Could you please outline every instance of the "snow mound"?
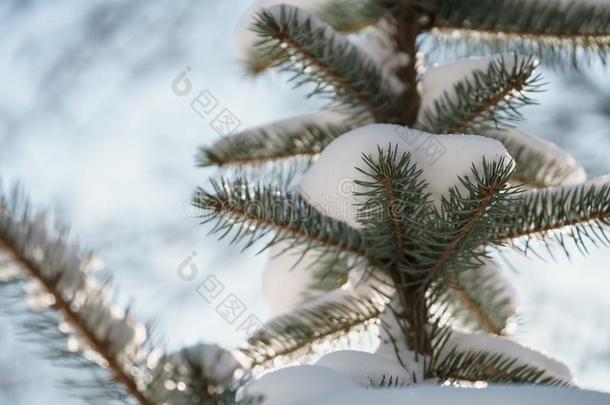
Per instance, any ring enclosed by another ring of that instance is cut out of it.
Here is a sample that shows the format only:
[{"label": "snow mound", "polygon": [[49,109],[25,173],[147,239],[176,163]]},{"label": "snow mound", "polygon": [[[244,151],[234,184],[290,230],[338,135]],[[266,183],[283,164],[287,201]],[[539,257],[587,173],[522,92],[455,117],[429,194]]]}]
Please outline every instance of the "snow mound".
[{"label": "snow mound", "polygon": [[541,386],[503,386],[492,386],[482,389],[429,386],[422,386],[394,389],[379,389],[375,390],[359,388],[348,390],[338,390],[312,398],[307,401],[294,401],[289,403],[303,405],[307,404],[326,405],[344,404],[357,405],[383,404],[388,405],[403,405],[407,404],[428,405],[448,404],[455,405],[555,405],[563,404],[580,405],[602,405],[610,403],[610,394],[584,390],[579,390]]},{"label": "snow mound", "polygon": [[[467,286],[476,294],[478,303],[476,303],[484,308],[491,308],[500,304],[501,311],[493,311],[490,321],[497,327],[504,326],[503,332],[508,335],[513,335],[517,327],[517,321],[516,316],[520,309],[521,302],[517,291],[506,275],[504,270],[496,260],[489,258],[484,260],[482,265],[476,268],[458,272],[456,277],[460,284]],[[450,312],[456,310],[469,313],[473,316],[457,316],[454,325],[459,329],[471,330],[476,327],[481,327],[481,321],[458,295],[453,305],[450,306]]]},{"label": "snow mound", "polygon": [[411,383],[421,382],[424,381],[424,371],[425,360],[421,354],[417,354],[409,348],[404,338],[405,334],[405,330],[409,327],[407,322],[403,320],[399,321],[396,315],[401,310],[401,306],[397,297],[393,297],[391,301],[384,309],[380,316],[380,320],[379,345],[374,354],[387,358],[407,370]]},{"label": "snow mound", "polygon": [[[583,167],[571,156],[563,151],[555,144],[551,142],[525,133],[516,128],[508,127],[507,128],[487,130],[485,134],[504,143],[511,152],[515,148],[519,149],[526,148],[525,152],[538,155],[542,161],[538,162],[540,166],[546,166],[557,172],[561,179],[560,184],[569,185],[581,183],[586,180],[586,173]],[[546,179],[546,181],[554,181],[554,179]]]},{"label": "snow mound", "polygon": [[399,68],[408,64],[410,60],[409,54],[398,51],[392,32],[393,28],[387,20],[382,19],[373,28],[366,30],[365,36],[361,46],[378,64],[388,72],[392,72]]},{"label": "snow mound", "polygon": [[450,336],[447,342],[441,351],[439,357],[444,359],[454,348],[459,352],[485,352],[493,355],[497,354],[515,360],[514,366],[532,366],[545,371],[545,375],[562,380],[569,383],[573,382],[572,374],[566,365],[540,352],[527,347],[509,339],[493,335],[482,333],[471,333],[456,331],[452,331]]},{"label": "snow mound", "polygon": [[358,385],[349,378],[341,373],[326,367],[311,365],[300,365],[302,366],[287,367],[267,374],[249,384],[245,389],[244,395],[254,397],[263,396],[263,405],[283,405],[297,403],[317,403],[312,398],[324,398],[337,391],[348,391],[358,388]]},{"label": "snow mound", "polygon": [[398,149],[398,154],[412,152],[411,162],[423,171],[422,178],[428,185],[427,192],[431,193],[431,201],[440,208],[441,197],[446,195],[449,188],[458,185],[458,177],[472,174],[472,165],[481,168],[484,157],[488,162],[503,160],[512,165],[512,159],[502,144],[496,140],[474,135],[453,136],[449,135],[435,135],[401,126],[388,124],[372,124],[351,131],[334,140],[324,149],[319,158],[305,174],[300,182],[300,192],[306,200],[325,215],[348,224],[356,228],[362,228],[357,219],[357,208],[365,199],[361,196],[354,196],[353,193],[365,191],[363,187],[356,184],[355,181],[369,181],[368,177],[358,171],[356,167],[364,168],[363,154],[378,155],[378,147],[387,150],[390,144]]},{"label": "snow mound", "polygon": [[304,254],[298,249],[289,249],[292,244],[285,242],[279,242],[271,247],[268,259],[264,269],[263,280],[263,297],[273,316],[287,312],[313,297],[314,289],[319,282],[316,272],[320,270],[323,260],[318,252],[311,250]]},{"label": "snow mound", "polygon": [[342,373],[348,376],[355,382],[361,386],[365,387],[396,386],[404,386],[412,384],[412,378],[409,372],[398,363],[382,356],[366,352],[353,350],[342,350],[327,354],[320,358],[315,364],[321,366],[329,368]]}]

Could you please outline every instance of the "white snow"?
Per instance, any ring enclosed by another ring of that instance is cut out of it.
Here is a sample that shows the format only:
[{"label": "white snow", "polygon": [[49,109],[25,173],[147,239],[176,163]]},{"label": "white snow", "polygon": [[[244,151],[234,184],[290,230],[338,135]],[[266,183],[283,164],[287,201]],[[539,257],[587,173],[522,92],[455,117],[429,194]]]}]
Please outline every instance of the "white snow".
[{"label": "white snow", "polygon": [[[517,146],[527,148],[528,152],[535,153],[543,158],[539,163],[540,167],[549,165],[561,173],[561,184],[566,185],[577,184],[586,180],[586,174],[584,168],[572,157],[568,154],[562,151],[558,146],[551,142],[525,133],[518,129],[513,127],[498,129],[493,129],[486,131],[486,135],[491,137],[500,141],[504,140]],[[554,179],[545,179],[550,183]]]},{"label": "white snow", "polygon": [[394,389],[365,389],[361,388],[337,390],[312,397],[305,401],[298,401],[290,402],[291,404],[306,405],[312,404],[321,405],[334,405],[339,404],[362,405],[378,404],[389,405],[403,405],[407,404],[422,405],[437,405],[441,404],[462,405],[552,405],[564,404],[577,405],[605,405],[610,403],[610,394],[591,391],[542,386],[491,386],[481,389],[472,388],[444,387],[418,385],[413,387]]},{"label": "white snow", "polygon": [[512,164],[512,159],[500,142],[484,137],[472,135],[453,136],[449,135],[434,135],[402,126],[386,124],[373,124],[353,130],[336,139],[323,150],[318,159],[305,174],[300,183],[300,190],[304,198],[316,208],[326,215],[357,228],[362,227],[357,221],[357,207],[364,197],[352,195],[355,191],[364,192],[363,187],[354,183],[355,180],[370,181],[368,177],[357,171],[355,167],[366,168],[362,158],[362,154],[378,155],[378,146],[387,151],[389,143],[400,153],[412,152],[411,162],[423,171],[421,178],[429,184],[427,190],[431,195],[432,202],[439,208],[442,195],[446,195],[449,188],[458,185],[458,177],[470,175],[473,164],[480,168],[484,157],[489,162],[505,159],[508,164]]},{"label": "white snow", "polygon": [[396,69],[409,63],[410,59],[409,55],[403,52],[398,51],[395,40],[391,33],[393,28],[387,20],[382,19],[373,27],[367,29],[362,47],[379,65],[391,73]]},{"label": "white snow", "polygon": [[404,338],[405,331],[408,327],[407,321],[403,320],[399,321],[396,314],[400,312],[401,306],[397,297],[393,297],[391,301],[384,309],[380,316],[380,323],[379,334],[380,340],[377,348],[374,354],[384,357],[406,369],[409,376],[408,384],[424,382],[424,375],[426,360],[422,355],[410,350]]},{"label": "white snow", "polygon": [[[507,321],[506,329],[503,331],[507,334],[512,335],[517,327],[516,316],[521,305],[519,296],[515,288],[506,276],[505,271],[496,260],[491,259],[487,259],[482,266],[459,274],[460,280],[467,282],[475,283],[488,286],[494,290],[494,296],[484,301],[488,303],[490,299],[494,302],[503,302],[504,313],[513,314]],[[468,328],[469,325],[458,323],[457,326],[461,328]]]},{"label": "white snow", "polygon": [[[537,194],[542,193],[549,196],[553,196],[553,195],[566,197],[566,202],[564,208],[568,208],[571,203],[571,196],[575,193],[579,193],[582,189],[585,194],[592,189],[599,190],[603,187],[610,188],[610,175],[604,175],[590,179],[578,184],[549,187],[538,189],[529,190],[518,194],[516,198],[534,198]],[[548,205],[547,210],[552,206],[551,199],[542,199],[538,201],[540,204],[546,201]]]},{"label": "white snow", "polygon": [[348,376],[359,385],[365,387],[379,387],[382,382],[388,386],[391,377],[392,386],[404,386],[412,383],[412,376],[408,371],[395,361],[379,355],[361,351],[351,350],[340,350],[322,356],[315,364],[315,365],[329,368]]},{"label": "white snow", "polygon": [[288,132],[296,132],[303,131],[310,125],[315,125],[323,127],[330,125],[340,125],[344,124],[350,116],[342,112],[330,109],[314,113],[306,114],[281,120],[277,120],[242,132],[233,136],[226,136],[214,143],[213,148],[220,154],[236,140],[240,140],[253,134],[266,134],[266,140],[270,145],[274,143],[278,140],[279,135]]},{"label": "white snow", "polygon": [[269,373],[254,381],[247,386],[244,393],[249,396],[255,396],[260,395],[264,396],[263,405],[283,405],[297,403],[317,403],[313,399],[328,397],[331,393],[339,391],[348,391],[359,388],[357,384],[346,375],[326,367],[311,365],[299,365],[301,366],[288,367]]},{"label": "white snow", "polygon": [[[333,302],[343,301],[352,298],[365,297],[374,301],[378,296],[373,293],[369,286],[365,287],[364,286],[357,290],[353,288],[348,284],[343,286],[343,287],[332,290],[315,298],[306,301],[291,310],[295,315],[300,311],[304,311],[322,305]],[[385,303],[383,300],[379,299],[379,304],[381,305]]]},{"label": "white snow", "polygon": [[515,359],[514,367],[530,365],[545,371],[545,376],[556,378],[566,382],[573,382],[572,374],[568,368],[562,363],[540,352],[522,345],[510,339],[498,336],[482,333],[475,332],[471,333],[453,330],[447,342],[441,351],[439,357],[443,358],[455,349],[459,352],[483,352],[491,354],[499,354],[504,356],[508,359]]},{"label": "white snow", "polygon": [[546,192],[556,194],[567,193],[571,193],[583,189],[586,191],[594,188],[598,190],[602,188],[603,186],[610,187],[610,175],[604,175],[589,179],[581,183],[577,184],[561,186],[549,187],[543,189],[527,191],[525,195],[532,194],[539,192]]},{"label": "white snow", "polygon": [[272,316],[276,316],[289,311],[312,297],[313,288],[319,283],[315,272],[320,270],[320,253],[312,250],[304,254],[300,249],[289,249],[292,245],[287,242],[279,242],[271,247],[263,275],[263,295],[265,302],[269,308]]},{"label": "white snow", "polygon": [[359,293],[363,293],[372,295],[383,301],[387,301],[387,297],[391,297],[394,292],[394,286],[392,280],[386,273],[372,270],[367,271],[367,267],[362,265],[356,265],[348,272],[348,285],[355,291]]},{"label": "white snow", "polygon": [[482,57],[472,58],[437,66],[427,68],[420,79],[421,91],[420,108],[418,118],[418,122],[422,120],[427,109],[434,111],[434,105],[436,101],[442,101],[445,91],[451,100],[455,101],[457,97],[455,92],[454,85],[467,78],[471,77],[472,73],[476,71],[486,71],[490,64],[495,61],[504,61],[507,68],[512,69],[515,65],[515,61],[519,62],[522,57],[511,54],[499,54],[489,57]]}]

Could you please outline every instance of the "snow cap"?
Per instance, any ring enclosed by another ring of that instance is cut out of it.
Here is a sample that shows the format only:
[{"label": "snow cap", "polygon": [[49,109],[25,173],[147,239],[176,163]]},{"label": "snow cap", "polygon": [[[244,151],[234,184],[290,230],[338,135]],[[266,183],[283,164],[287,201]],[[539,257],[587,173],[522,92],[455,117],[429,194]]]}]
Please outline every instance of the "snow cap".
[{"label": "snow cap", "polygon": [[484,158],[488,162],[503,160],[508,164],[513,164],[512,158],[500,142],[484,137],[472,135],[435,135],[403,126],[388,124],[373,124],[350,131],[336,139],[325,148],[319,158],[305,174],[300,183],[300,192],[307,201],[324,214],[337,220],[342,221],[355,228],[362,228],[357,219],[358,205],[364,201],[364,196],[354,196],[354,192],[364,192],[364,188],[354,181],[370,181],[369,177],[358,171],[357,167],[365,169],[366,165],[362,159],[362,154],[370,154],[374,157],[378,155],[378,146],[387,151],[389,145],[397,149],[399,154],[411,152],[411,163],[423,172],[420,178],[428,184],[427,190],[433,203],[440,209],[441,196],[446,196],[450,187],[459,186],[458,177],[472,174],[472,165],[480,169]]}]

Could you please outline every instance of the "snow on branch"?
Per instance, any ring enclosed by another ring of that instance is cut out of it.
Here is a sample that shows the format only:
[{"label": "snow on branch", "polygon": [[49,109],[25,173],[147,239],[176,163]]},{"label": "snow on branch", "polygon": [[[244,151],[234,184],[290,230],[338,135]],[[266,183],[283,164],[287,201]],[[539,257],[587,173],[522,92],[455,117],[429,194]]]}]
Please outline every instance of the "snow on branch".
[{"label": "snow on branch", "polygon": [[447,275],[446,284],[448,288],[443,288],[443,297],[438,300],[446,304],[455,326],[477,331],[483,331],[498,335],[505,335],[510,333],[515,325],[515,317],[520,304],[516,291],[502,272],[503,270],[493,259],[487,259],[483,264],[476,268]]},{"label": "snow on branch", "polygon": [[568,63],[577,68],[579,60],[590,61],[597,57],[604,63],[607,59],[607,54],[610,49],[610,7],[605,0],[594,0],[589,2],[532,1],[522,0],[449,0],[436,2],[435,7],[431,14],[433,21],[432,32],[439,37],[441,44],[467,47],[472,50],[483,49],[493,52],[514,51],[535,56],[543,60],[563,66]]},{"label": "snow on branch", "polygon": [[321,253],[326,251],[333,254],[347,254],[359,259],[366,259],[364,246],[360,233],[341,222],[335,221],[319,212],[301,197],[272,186],[251,185],[245,180],[226,181],[223,177],[219,181],[211,180],[212,192],[199,188],[194,194],[192,202],[195,207],[203,211],[201,218],[204,223],[215,222],[211,232],[219,234],[221,239],[233,232],[232,244],[246,240],[244,250],[269,234],[274,234],[272,240],[265,245],[264,249],[278,242],[285,240],[293,247],[304,249],[319,249]]},{"label": "snow on branch", "polygon": [[107,286],[100,285],[87,274],[93,257],[82,252],[75,244],[68,242],[67,232],[50,228],[46,213],[32,214],[28,201],[16,190],[10,197],[0,195],[0,274],[3,282],[26,282],[30,305],[36,312],[54,310],[58,316],[55,325],[47,321],[33,322],[30,330],[39,332],[42,337],[56,336],[59,341],[68,338],[68,349],[58,349],[67,357],[81,355],[89,361],[85,364],[95,372],[100,368],[108,370],[114,384],[95,387],[102,390],[118,390],[119,394],[108,394],[113,397],[126,395],[141,404],[153,404],[144,391],[143,383],[135,377],[139,370],[139,363],[146,353],[144,347],[148,333],[143,325],[131,319],[127,313],[111,305],[106,297]]},{"label": "snow on branch", "polygon": [[[244,64],[248,73],[255,75],[263,72],[273,65],[274,58],[270,58],[262,52],[256,46],[259,39],[251,28],[255,21],[256,13],[273,6],[282,4],[299,7],[317,16],[336,30],[347,33],[359,31],[376,23],[387,10],[374,0],[310,0],[306,1],[300,0],[262,0],[250,9],[239,25],[237,32],[237,39],[240,58]],[[277,57],[282,57],[280,52]],[[283,57],[289,57],[284,53]]]},{"label": "snow on branch", "polygon": [[470,59],[428,69],[424,74],[421,82],[423,90],[417,126],[432,133],[471,133],[484,134],[484,130],[494,127],[501,123],[520,120],[521,116],[518,110],[526,105],[535,104],[528,94],[540,90],[541,82],[539,75],[532,75],[537,64],[535,60],[517,55],[497,55],[492,57]]},{"label": "snow on branch", "polygon": [[329,100],[336,105],[349,110],[357,117],[364,119],[372,117],[377,121],[389,122],[401,120],[402,114],[400,106],[404,85],[395,77],[386,73],[366,52],[353,44],[344,36],[318,18],[299,8],[284,5],[267,8],[258,14],[254,29],[261,39],[258,45],[276,65],[293,74],[291,80],[296,87],[311,83],[314,87],[308,96],[320,96]]},{"label": "snow on branch", "polygon": [[271,165],[297,158],[303,158],[309,161],[313,159],[333,140],[354,127],[348,123],[348,116],[331,110],[301,116],[276,122],[256,128],[234,135],[225,137],[208,147],[202,147],[196,158],[197,164],[203,167],[209,166],[228,167],[258,167],[262,165]]},{"label": "snow on branch", "polygon": [[271,54],[264,52],[256,46],[260,39],[256,33],[252,28],[256,22],[256,15],[266,8],[282,4],[298,6],[314,14],[318,14],[318,10],[323,7],[329,0],[310,0],[306,1],[298,0],[259,0],[249,9],[241,19],[236,30],[237,38],[237,48],[240,60],[246,68],[247,73],[254,75],[262,73],[271,67],[276,63],[276,59],[287,58],[288,56],[284,50],[278,49],[277,53]]},{"label": "snow on branch", "polygon": [[518,183],[522,182],[529,186],[540,187],[567,185],[572,185],[584,182],[586,178],[586,174],[582,166],[571,156],[549,141],[529,135],[516,128],[508,127],[506,128],[492,129],[484,131],[483,135],[496,139],[502,143],[517,163],[515,173],[512,181]]},{"label": "snow on branch", "polygon": [[480,333],[469,333],[457,331],[451,331],[435,355],[432,368],[441,380],[462,381],[484,381],[490,383],[541,384],[568,386],[573,386],[573,381],[569,369],[563,364],[539,352],[521,345],[506,338]]},{"label": "snow on branch", "polygon": [[263,272],[263,297],[273,316],[293,310],[301,304],[332,290],[340,287],[347,282],[349,265],[346,258],[341,256],[326,257],[315,250],[303,251],[292,247],[290,243],[282,241],[272,246]]},{"label": "snow on branch", "polygon": [[460,177],[472,175],[473,161],[480,170],[482,160],[486,159],[489,163],[502,160],[510,166],[510,157],[500,142],[480,136],[469,135],[459,136],[434,135],[402,126],[386,124],[373,124],[350,131],[328,145],[305,174],[300,183],[300,192],[306,200],[322,213],[338,221],[342,221],[356,229],[361,229],[363,225],[358,220],[358,210],[370,197],[366,195],[367,189],[362,185],[370,180],[370,176],[355,168],[367,168],[362,156],[370,155],[376,159],[379,155],[379,150],[387,151],[389,144],[397,149],[397,157],[410,153],[410,160],[421,172],[421,180],[426,183],[425,193],[429,195],[429,200],[440,210],[443,198],[449,196],[450,189],[456,185],[461,188]]},{"label": "snow on branch", "polygon": [[413,378],[409,372],[397,362],[380,355],[371,353],[353,350],[340,350],[322,356],[315,364],[319,366],[323,366],[342,373],[348,376],[356,382],[360,386],[368,388],[391,388],[407,386],[412,384]]},{"label": "snow on branch", "polygon": [[341,289],[337,289],[301,305],[290,312],[272,319],[248,339],[248,345],[242,350],[251,360],[251,367],[259,367],[280,366],[293,361],[301,360],[305,357],[331,349],[338,341],[360,335],[368,329],[375,321],[382,309],[385,301],[373,287],[361,287],[357,289],[347,286]]}]

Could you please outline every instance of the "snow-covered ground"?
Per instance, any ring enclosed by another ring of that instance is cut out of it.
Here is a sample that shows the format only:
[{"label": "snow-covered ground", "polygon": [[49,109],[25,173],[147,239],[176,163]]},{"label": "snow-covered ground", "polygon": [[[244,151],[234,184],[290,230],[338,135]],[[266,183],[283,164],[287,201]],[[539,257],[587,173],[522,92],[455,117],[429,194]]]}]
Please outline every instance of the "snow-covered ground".
[{"label": "snow-covered ground", "polygon": [[[320,104],[302,99],[303,91],[294,91],[274,72],[254,81],[245,77],[236,60],[234,28],[249,6],[250,1],[93,1],[61,0],[56,2],[7,0],[0,3],[0,73],[4,79],[0,88],[0,176],[5,180],[22,182],[37,204],[48,206],[68,221],[83,243],[97,250],[114,275],[123,299],[133,298],[135,314],[157,321],[160,334],[171,349],[202,340],[229,346],[242,342],[241,321],[252,315],[264,321],[269,315],[262,299],[262,275],[265,258],[215,240],[193,218],[188,203],[192,190],[215,172],[195,168],[192,159],[198,145],[218,139],[210,125],[217,114],[228,108],[244,127],[315,110]],[[608,293],[610,250],[593,250],[588,257],[573,256],[571,263],[558,255],[558,261],[539,262],[508,254],[507,259],[518,272],[510,275],[523,300],[524,311],[517,339],[568,363],[581,386],[610,392],[610,297]],[[610,142],[610,87],[600,70],[590,86],[545,71],[549,91],[538,96],[542,106],[527,108],[525,130],[551,140],[570,151],[592,176],[610,171],[607,153]],[[22,343],[14,317],[0,319],[0,404],[82,403],[55,385],[69,373],[38,357],[38,346]],[[235,295],[246,308],[241,318],[229,323],[215,309],[221,301],[209,303],[197,292],[197,286],[211,275],[224,287],[219,299]],[[189,103],[205,90],[218,102],[214,113],[199,115]],[[188,96],[179,96],[172,89],[172,82],[183,70],[193,85]],[[181,264],[196,272],[193,280],[187,281],[177,273]]]}]

